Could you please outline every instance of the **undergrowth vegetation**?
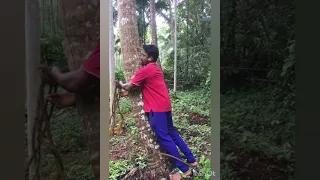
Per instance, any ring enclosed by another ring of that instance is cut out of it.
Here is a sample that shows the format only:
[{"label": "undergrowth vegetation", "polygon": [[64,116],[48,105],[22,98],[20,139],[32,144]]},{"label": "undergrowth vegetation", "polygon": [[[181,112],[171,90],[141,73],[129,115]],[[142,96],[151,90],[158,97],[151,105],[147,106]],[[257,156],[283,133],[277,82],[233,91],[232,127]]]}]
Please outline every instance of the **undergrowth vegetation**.
[{"label": "undergrowth vegetation", "polygon": [[[68,180],[77,180],[81,179],[90,180],[94,180],[91,166],[89,162],[89,158],[87,149],[84,138],[82,124],[81,120],[77,114],[77,110],[70,108],[66,109],[60,110],[55,110],[52,117],[51,126],[51,131],[53,140],[57,148],[61,154],[66,174]],[[52,179],[56,174],[55,159],[52,154],[46,153],[42,153],[42,171],[43,179]],[[27,147],[26,150],[26,156],[25,163],[27,163]],[[27,146],[27,134],[26,137],[25,144]],[[26,176],[26,180],[29,178]]]},{"label": "undergrowth vegetation", "polygon": [[[210,156],[211,152],[210,139],[211,129],[209,117],[210,103],[210,99],[203,90],[195,90],[191,91],[179,92],[175,94],[171,93],[173,110],[173,118],[174,124],[178,132],[189,146],[199,161],[199,172],[205,175],[205,172],[210,172]],[[131,107],[129,99],[123,98],[120,103],[120,111],[125,114],[126,128],[126,132],[119,136],[113,136],[110,141],[110,156],[109,169],[110,179],[115,180],[128,172],[129,170],[137,165],[143,169],[146,165],[146,156],[139,151],[139,146],[137,136],[138,131],[137,130],[131,113]],[[205,179],[204,175],[196,178],[200,180]]]},{"label": "undergrowth vegetation", "polygon": [[[230,92],[221,96],[221,173],[222,179],[230,180],[279,179],[293,179],[294,165],[295,161],[294,154],[295,141],[294,130],[295,126],[294,119],[294,109],[288,105],[284,99],[279,98],[278,90],[275,87],[271,86],[263,89],[257,87],[239,92]],[[205,90],[192,90],[173,94],[172,98],[174,121],[177,130],[186,141],[199,160],[200,164],[197,170],[201,175],[207,175],[207,177],[199,176],[195,179],[205,179],[209,178],[210,170],[210,136],[211,128],[209,116],[211,103],[208,94],[209,92]],[[127,124],[126,128],[129,133],[123,136],[114,136],[111,140],[111,147],[113,148],[110,153],[112,158],[110,162],[110,175],[113,179],[127,173],[131,168],[135,166],[136,161],[131,161],[127,157],[131,156],[146,157],[142,154],[131,154],[136,151],[124,152],[128,149],[123,148],[123,152],[119,153],[118,147],[120,142],[125,144],[131,134],[137,133],[135,127],[133,117],[127,119]],[[130,102],[126,99],[122,99],[121,108],[123,113],[130,113]],[[261,174],[266,174],[266,176],[261,176]]]},{"label": "undergrowth vegetation", "polygon": [[284,179],[288,180],[293,179],[295,158],[294,159],[295,135],[294,109],[289,106],[280,98],[277,90],[273,87],[266,87],[263,89],[253,88],[244,92],[231,92],[221,96],[221,147],[222,179],[244,179],[248,180],[263,179]]},{"label": "undergrowth vegetation", "polygon": [[[294,128],[294,109],[287,105],[286,101],[278,98],[278,91],[273,87],[261,89],[253,89],[240,92],[230,92],[221,96],[221,173],[222,179],[231,180],[282,179],[290,180],[293,179],[294,166],[295,161],[294,154],[295,143]],[[172,98],[174,121],[177,130],[190,147],[199,161],[199,166],[196,170],[202,175],[207,175],[207,177],[199,176],[195,179],[201,180],[209,178],[210,166],[211,142],[210,144],[211,125],[209,117],[210,113],[210,99],[206,90],[188,90],[190,91],[179,92],[175,94],[171,93]],[[64,110],[55,111],[52,122],[52,132],[53,138],[62,155],[63,160],[67,174],[69,180],[88,179],[93,179],[92,170],[88,160],[88,156],[82,130],[82,124],[75,109],[66,109]],[[116,179],[127,173],[131,168],[138,166],[142,168],[146,167],[146,156],[139,149],[139,143],[137,139],[137,129],[131,113],[131,105],[128,98],[122,98],[120,102],[120,110],[125,116],[125,120],[126,124],[124,133],[119,136],[113,136],[110,140],[110,156],[109,169],[110,179]],[[45,155],[43,168],[45,177],[53,176],[53,159],[51,155]],[[267,174],[267,176],[261,176],[261,174]]]}]

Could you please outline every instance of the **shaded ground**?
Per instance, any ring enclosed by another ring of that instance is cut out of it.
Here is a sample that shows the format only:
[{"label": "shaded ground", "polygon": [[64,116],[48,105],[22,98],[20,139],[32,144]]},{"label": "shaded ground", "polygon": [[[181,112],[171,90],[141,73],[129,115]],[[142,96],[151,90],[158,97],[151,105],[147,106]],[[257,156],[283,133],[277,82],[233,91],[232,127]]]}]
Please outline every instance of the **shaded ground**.
[{"label": "shaded ground", "polygon": [[275,89],[270,87],[263,90],[253,90],[245,92],[233,93],[221,96],[221,149],[222,153],[221,160],[221,171],[222,179],[231,180],[294,180],[294,166],[295,162],[294,153],[295,134],[294,130],[295,126],[294,114],[295,110],[286,105],[286,101],[278,97],[278,93]]},{"label": "shaded ground", "polygon": [[[286,172],[286,165],[280,163],[276,161],[263,156],[264,155],[254,155],[257,154],[252,152],[248,152],[244,149],[240,149],[235,147],[233,149],[228,152],[230,153],[232,152],[237,155],[237,158],[235,162],[231,163],[231,165],[236,173],[244,179],[249,180],[287,180],[288,176]],[[266,174],[268,176],[263,176],[262,174]]]},{"label": "shaded ground", "polygon": [[195,113],[190,113],[188,119],[190,124],[193,125],[197,124],[200,125],[206,124],[210,125],[210,118],[208,117],[202,116],[201,114]]},{"label": "shaded ground", "polygon": [[[82,124],[80,120],[77,116],[77,111],[73,109],[55,110],[53,117],[51,126],[52,130],[53,139],[57,146],[60,151],[64,165],[68,180],[93,180],[94,178],[91,167],[89,163],[89,159],[87,150],[84,139],[82,128]],[[55,171],[53,165],[53,160],[52,156],[47,154],[43,158],[43,164],[42,168],[43,172],[43,179],[51,180]],[[27,165],[27,137],[26,135],[25,148],[25,162]],[[28,179],[26,172],[26,180]]]}]

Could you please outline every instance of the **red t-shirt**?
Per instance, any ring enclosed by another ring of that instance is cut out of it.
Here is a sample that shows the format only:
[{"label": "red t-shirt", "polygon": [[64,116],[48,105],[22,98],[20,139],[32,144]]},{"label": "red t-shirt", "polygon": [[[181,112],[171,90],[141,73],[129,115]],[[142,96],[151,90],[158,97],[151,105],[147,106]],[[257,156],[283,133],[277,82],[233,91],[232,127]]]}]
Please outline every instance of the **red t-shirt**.
[{"label": "red t-shirt", "polygon": [[155,64],[157,63],[149,63],[144,67],[138,70],[134,77],[130,81],[135,85],[140,87],[142,91],[143,95],[144,111],[149,113],[151,109],[154,112],[167,112],[172,110],[169,93],[166,86],[163,73],[161,69]]},{"label": "red t-shirt", "polygon": [[90,56],[83,64],[83,69],[90,74],[98,78],[100,78],[100,42],[99,42],[96,48],[92,54]]}]

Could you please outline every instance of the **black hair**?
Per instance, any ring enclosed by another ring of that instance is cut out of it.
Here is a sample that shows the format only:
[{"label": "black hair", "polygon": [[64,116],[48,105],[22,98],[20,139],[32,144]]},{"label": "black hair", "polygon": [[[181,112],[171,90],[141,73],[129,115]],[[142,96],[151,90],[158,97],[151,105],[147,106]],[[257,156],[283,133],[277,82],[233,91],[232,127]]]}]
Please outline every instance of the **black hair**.
[{"label": "black hair", "polygon": [[158,46],[152,45],[143,45],[143,48],[147,55],[153,57],[153,62],[156,62],[159,56],[159,51],[157,47]]}]

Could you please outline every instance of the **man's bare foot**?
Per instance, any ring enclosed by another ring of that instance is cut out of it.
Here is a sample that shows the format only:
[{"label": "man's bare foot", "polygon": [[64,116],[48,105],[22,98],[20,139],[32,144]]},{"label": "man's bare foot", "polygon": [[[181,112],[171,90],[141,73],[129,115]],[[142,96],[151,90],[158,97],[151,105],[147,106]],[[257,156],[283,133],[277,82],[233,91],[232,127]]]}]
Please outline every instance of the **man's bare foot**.
[{"label": "man's bare foot", "polygon": [[54,106],[60,109],[61,108],[69,107],[74,105],[76,101],[76,99],[75,94],[68,92],[60,94],[51,94],[47,96],[47,99],[51,102],[52,102]]},{"label": "man's bare foot", "polygon": [[184,174],[185,176],[189,176],[193,173],[189,170],[185,172]]},{"label": "man's bare foot", "polygon": [[[177,172],[175,173],[170,175],[170,180],[181,180],[182,178],[179,172]],[[192,174],[191,170],[189,170],[185,172],[184,175],[184,176],[188,177],[192,175]]]},{"label": "man's bare foot", "polygon": [[173,174],[170,174],[170,180],[181,180],[182,178],[179,172],[177,172]]},{"label": "man's bare foot", "polygon": [[198,162],[193,162],[195,163],[189,163],[192,167],[196,167],[198,164]]}]

